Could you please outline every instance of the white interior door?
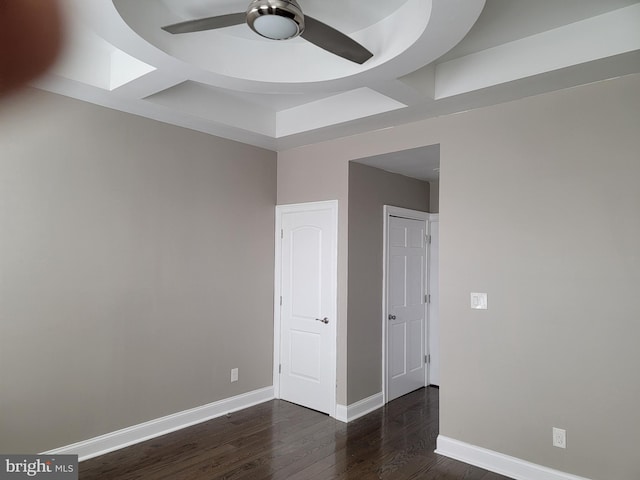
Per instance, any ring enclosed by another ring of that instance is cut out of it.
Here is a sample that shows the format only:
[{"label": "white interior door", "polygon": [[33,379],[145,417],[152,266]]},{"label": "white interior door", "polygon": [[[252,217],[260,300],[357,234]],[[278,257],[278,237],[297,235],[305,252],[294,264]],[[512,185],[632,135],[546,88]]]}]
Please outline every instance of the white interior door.
[{"label": "white interior door", "polygon": [[336,308],[337,240],[337,202],[322,202],[311,204],[279,207],[280,239],[280,280],[279,339],[278,366],[279,398],[335,416],[336,362]]},{"label": "white interior door", "polygon": [[387,380],[387,402],[424,386],[425,382],[425,305],[426,233],[427,222],[419,220],[390,216],[387,230],[387,323]]},{"label": "white interior door", "polygon": [[428,246],[429,253],[428,272],[428,286],[430,297],[430,301],[428,305],[428,353],[429,357],[428,370],[428,384],[433,385],[440,386],[439,367],[439,361],[440,357],[439,350],[440,327],[439,318],[439,219],[438,214],[430,214],[429,225],[430,242]]}]

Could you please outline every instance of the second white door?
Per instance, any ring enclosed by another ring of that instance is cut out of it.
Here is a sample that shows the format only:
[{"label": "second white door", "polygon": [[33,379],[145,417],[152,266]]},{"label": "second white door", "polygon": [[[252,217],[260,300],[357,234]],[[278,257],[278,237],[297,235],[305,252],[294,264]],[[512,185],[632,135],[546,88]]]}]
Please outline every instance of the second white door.
[{"label": "second white door", "polygon": [[281,257],[280,268],[281,286],[279,368],[279,395],[282,399],[335,416],[336,327],[337,211],[334,201],[313,204],[279,207],[281,230]]},{"label": "second white door", "polygon": [[387,299],[387,402],[424,386],[425,382],[425,293],[426,243],[426,221],[395,217],[389,217],[387,245],[388,250]]}]

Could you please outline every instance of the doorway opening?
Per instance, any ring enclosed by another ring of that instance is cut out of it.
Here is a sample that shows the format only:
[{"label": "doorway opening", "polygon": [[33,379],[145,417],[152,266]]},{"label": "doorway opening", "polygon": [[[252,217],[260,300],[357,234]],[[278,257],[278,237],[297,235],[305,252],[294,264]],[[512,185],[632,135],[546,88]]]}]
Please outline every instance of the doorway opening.
[{"label": "doorway opening", "polygon": [[[437,212],[439,208],[439,184],[440,148],[437,144],[350,161],[349,168],[348,257],[348,290],[347,379],[347,406],[365,404],[372,407],[383,404],[385,383],[382,379],[385,365],[381,319],[383,315],[383,230],[384,222],[383,205],[391,205],[428,213]],[[425,355],[430,354],[425,340]]]}]

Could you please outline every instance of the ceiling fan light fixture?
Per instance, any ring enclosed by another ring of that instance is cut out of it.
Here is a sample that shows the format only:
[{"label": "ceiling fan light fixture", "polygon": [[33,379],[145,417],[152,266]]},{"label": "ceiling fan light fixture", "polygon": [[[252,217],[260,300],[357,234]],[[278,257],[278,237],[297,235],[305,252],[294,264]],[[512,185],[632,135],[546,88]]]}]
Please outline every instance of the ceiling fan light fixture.
[{"label": "ceiling fan light fixture", "polygon": [[298,26],[293,20],[287,17],[276,15],[263,15],[256,18],[253,23],[253,30],[262,36],[270,39],[281,40],[292,38],[298,35]]},{"label": "ceiling fan light fixture", "polygon": [[295,0],[253,0],[249,6],[247,13],[247,23],[251,29],[263,37],[276,40],[283,40],[293,38],[301,34],[304,30],[304,17],[300,8]]}]

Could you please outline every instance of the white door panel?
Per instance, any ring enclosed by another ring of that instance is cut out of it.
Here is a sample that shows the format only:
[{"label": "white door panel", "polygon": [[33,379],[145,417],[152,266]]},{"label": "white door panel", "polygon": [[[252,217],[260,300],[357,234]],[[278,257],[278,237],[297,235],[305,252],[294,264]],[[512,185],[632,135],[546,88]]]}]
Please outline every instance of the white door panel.
[{"label": "white door panel", "polygon": [[[413,372],[417,370],[423,371],[424,359],[423,349],[421,344],[417,342],[409,342],[409,350],[407,354],[408,371]],[[424,335],[423,327],[424,323],[423,317],[407,322],[408,326],[408,334],[409,338],[415,338]]]},{"label": "white door panel", "polygon": [[280,215],[281,237],[280,286],[282,301],[280,308],[279,367],[279,395],[282,399],[326,413],[333,413],[335,409],[336,277],[337,265],[336,246],[336,208],[320,207],[316,204],[311,204],[308,210],[300,210],[304,205],[293,211],[282,210]]},{"label": "white door panel", "polygon": [[[300,220],[289,215],[282,224],[286,235],[283,242],[284,247],[289,253],[289,258],[284,259],[285,266],[283,279],[291,290],[291,295],[287,295],[291,303],[291,313],[294,317],[312,320],[320,315],[322,307],[322,231],[319,227],[304,225],[293,228],[289,225]],[[302,214],[295,214],[298,218]]]},{"label": "white door panel", "polygon": [[320,365],[321,357],[321,334],[317,333],[313,333],[290,329],[288,362],[289,370],[289,374],[294,377],[314,382],[321,382],[321,369]]},{"label": "white door panel", "polygon": [[389,401],[424,386],[425,370],[424,358],[425,354],[425,287],[426,241],[425,221],[390,216],[388,230],[388,260],[387,311],[388,315],[387,332],[387,389]]},{"label": "white door panel", "polygon": [[394,353],[390,357],[390,375],[391,379],[396,379],[406,374],[407,373],[406,364],[407,337],[406,332],[406,325],[403,323],[396,323],[391,325],[389,329],[390,341],[389,343],[391,352]]}]

